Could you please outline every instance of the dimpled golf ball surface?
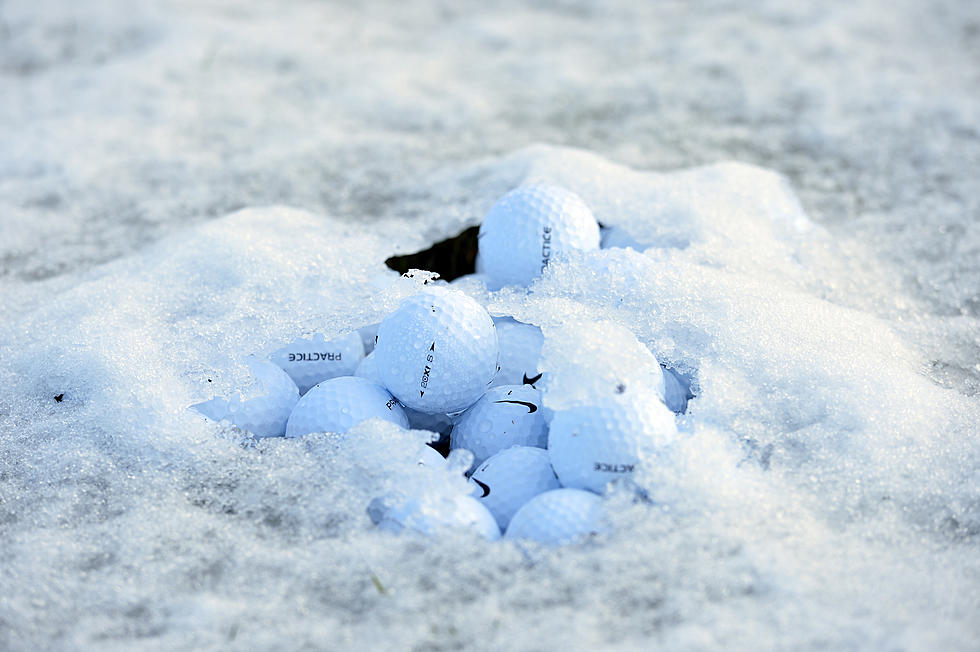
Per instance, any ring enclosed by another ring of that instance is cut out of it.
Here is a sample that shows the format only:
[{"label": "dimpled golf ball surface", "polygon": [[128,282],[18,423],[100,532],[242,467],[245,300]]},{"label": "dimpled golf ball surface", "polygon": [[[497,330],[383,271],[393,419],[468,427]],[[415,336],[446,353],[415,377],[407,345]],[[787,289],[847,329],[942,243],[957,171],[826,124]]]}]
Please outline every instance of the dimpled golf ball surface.
[{"label": "dimpled golf ball surface", "polygon": [[396,533],[405,530],[411,530],[429,536],[436,534],[443,530],[469,530],[488,540],[494,541],[500,538],[500,529],[491,513],[473,497],[463,494],[443,495],[429,493],[422,495],[385,503],[382,508],[375,500],[368,509],[376,511],[372,518],[378,518],[378,528]]},{"label": "dimpled golf ball surface", "polygon": [[355,376],[361,377],[381,385],[385,384],[378,369],[374,351],[363,358],[357,367],[354,373]]},{"label": "dimpled golf ball surface", "polygon": [[479,232],[480,271],[489,277],[493,289],[508,285],[527,285],[535,279],[556,255],[572,249],[589,250],[599,249],[600,240],[599,227],[588,206],[574,193],[556,186],[541,184],[520,187],[508,193],[493,205],[481,225]]},{"label": "dimpled golf ball surface", "polygon": [[282,436],[285,431],[290,414],[299,399],[299,392],[294,382],[282,369],[270,362],[250,358],[246,363],[252,374],[262,387],[262,394],[246,400],[237,396],[228,399],[218,397],[191,407],[215,421],[228,420],[259,438]]},{"label": "dimpled golf ball surface", "polygon": [[296,437],[315,432],[345,433],[356,424],[371,418],[380,418],[405,428],[409,426],[408,420],[402,408],[386,389],[363,378],[351,376],[343,376],[319,383],[300,399],[289,418],[285,433],[286,437]]},{"label": "dimpled golf ball surface", "polygon": [[518,509],[535,496],[544,492],[560,488],[560,485],[551,466],[548,452],[541,448],[521,446],[514,446],[498,453],[483,462],[471,475],[470,482],[475,485],[473,495],[492,513],[501,529],[506,529],[511,519]]},{"label": "dimpled golf ball surface", "polygon": [[456,290],[436,287],[424,290],[402,302],[398,309],[381,323],[374,355],[377,367],[385,386],[406,406],[422,412],[443,414],[459,412],[470,406],[482,396],[495,376],[499,353],[495,327],[487,311],[470,297]]},{"label": "dimpled golf ball surface", "polygon": [[323,334],[316,334],[310,339],[300,338],[273,353],[270,359],[287,373],[297,385],[301,394],[305,394],[311,387],[324,380],[340,376],[352,375],[364,356],[364,346],[359,333],[353,332],[328,342]]},{"label": "dimpled golf ball surface", "polygon": [[596,405],[575,406],[556,413],[551,421],[548,442],[552,465],[562,486],[602,492],[608,482],[619,478],[631,476],[641,464],[653,468],[658,462],[658,454],[666,450],[676,437],[676,426],[672,412],[652,393],[623,394]]},{"label": "dimpled golf ball surface", "polygon": [[541,393],[529,385],[506,385],[492,388],[476,403],[457,418],[450,436],[450,449],[464,448],[474,454],[474,465],[478,465],[488,458],[505,449],[515,445],[547,448],[548,428],[541,409]]},{"label": "dimpled golf ball surface", "polygon": [[533,498],[518,510],[511,520],[505,534],[506,539],[528,540],[551,545],[559,545],[573,542],[577,538],[590,534],[604,531],[604,508],[600,497],[592,493],[578,489],[562,488],[540,494]]},{"label": "dimpled golf ball surface", "polygon": [[500,368],[493,382],[494,386],[526,383],[532,384],[540,378],[537,367],[543,342],[543,334],[539,327],[519,322],[508,317],[494,318],[497,331],[500,351]]}]

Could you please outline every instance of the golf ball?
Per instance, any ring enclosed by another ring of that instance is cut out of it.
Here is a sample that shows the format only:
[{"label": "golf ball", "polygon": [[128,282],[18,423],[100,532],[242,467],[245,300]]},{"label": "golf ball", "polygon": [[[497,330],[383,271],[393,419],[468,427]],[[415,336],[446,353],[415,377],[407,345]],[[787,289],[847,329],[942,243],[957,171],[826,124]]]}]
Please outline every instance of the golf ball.
[{"label": "golf ball", "polygon": [[496,331],[490,316],[483,307],[462,292],[444,287],[430,287],[403,301],[399,308],[381,323],[374,355],[378,371],[386,387],[406,406],[422,412],[448,414],[462,411],[479,399],[491,383],[497,370],[499,352]]},{"label": "golf ball", "polygon": [[463,494],[443,495],[432,491],[428,491],[421,494],[398,499],[390,496],[373,500],[368,508],[368,513],[380,529],[397,533],[408,529],[429,536],[445,530],[467,530],[473,532],[486,539],[491,541],[500,539],[500,530],[492,514],[476,498]]},{"label": "golf ball", "polygon": [[360,335],[356,331],[328,342],[323,334],[316,334],[310,339],[300,338],[273,353],[270,357],[271,361],[284,370],[295,382],[301,394],[305,394],[311,387],[326,379],[352,374],[364,356],[364,350]]},{"label": "golf ball", "polygon": [[371,381],[383,386],[384,383],[379,372],[374,352],[373,351],[363,358],[355,370],[354,375]]},{"label": "golf ball", "polygon": [[217,421],[228,420],[259,438],[282,436],[285,432],[290,414],[299,399],[299,393],[295,383],[284,371],[271,362],[251,358],[245,361],[249,369],[262,388],[262,394],[249,398],[235,396],[231,398],[216,398],[191,406],[205,416]]},{"label": "golf ball", "polygon": [[593,493],[576,489],[562,488],[539,494],[520,508],[511,520],[506,532],[506,538],[529,540],[551,545],[559,545],[571,542],[580,537],[590,534],[604,531],[604,510],[601,498]]},{"label": "golf ball", "polygon": [[493,319],[497,330],[500,353],[500,368],[493,382],[494,386],[503,385],[532,384],[541,378],[537,368],[543,342],[543,332],[536,326],[520,322],[508,317],[498,317]]},{"label": "golf ball", "polygon": [[632,393],[611,398],[601,404],[575,406],[555,413],[550,425],[548,445],[552,465],[562,485],[566,487],[602,492],[609,481],[630,476],[641,466],[651,467],[657,463],[657,458],[674,440],[677,432],[673,414],[656,395]]},{"label": "golf ball", "polygon": [[494,455],[480,464],[470,477],[470,482],[474,487],[473,495],[492,513],[501,529],[506,529],[511,519],[518,509],[535,496],[549,490],[558,489],[560,485],[551,466],[548,452],[540,448],[521,446],[513,446]]},{"label": "golf ball", "polygon": [[408,419],[398,402],[382,387],[363,378],[352,376],[342,376],[319,383],[300,399],[289,418],[285,432],[286,437],[296,437],[315,432],[345,433],[356,424],[371,418],[380,418],[405,428],[409,427]]},{"label": "golf ball", "polygon": [[457,419],[450,434],[450,449],[468,449],[474,456],[474,467],[500,451],[515,445],[547,448],[548,430],[541,406],[541,393],[531,385],[517,385],[506,385],[492,388],[478,401]]},{"label": "golf ball", "polygon": [[598,249],[600,243],[599,226],[587,205],[575,194],[557,186],[541,184],[520,187],[508,193],[492,206],[479,229],[479,264],[477,271],[487,274],[493,289],[508,285],[528,285],[538,276],[556,255],[572,249],[591,250]]}]

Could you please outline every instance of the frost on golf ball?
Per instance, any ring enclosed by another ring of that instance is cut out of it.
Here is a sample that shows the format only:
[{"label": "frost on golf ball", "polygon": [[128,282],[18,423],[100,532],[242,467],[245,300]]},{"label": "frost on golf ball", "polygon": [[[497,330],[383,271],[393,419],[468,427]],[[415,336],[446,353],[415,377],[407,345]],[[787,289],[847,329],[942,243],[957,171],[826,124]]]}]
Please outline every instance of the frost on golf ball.
[{"label": "frost on golf ball", "polygon": [[309,433],[322,432],[344,433],[361,421],[372,418],[380,418],[405,428],[409,427],[408,419],[401,407],[386,389],[361,377],[343,376],[319,383],[300,399],[289,418],[285,433],[286,437],[298,437]]},{"label": "frost on golf ball", "polygon": [[399,308],[381,323],[374,355],[379,372],[385,386],[406,406],[422,412],[448,414],[462,411],[479,399],[493,380],[497,370],[498,345],[495,327],[487,311],[470,297],[456,290],[440,287],[430,287],[403,301]]},{"label": "frost on golf ball", "polygon": [[535,496],[544,492],[560,488],[560,485],[551,466],[549,454],[545,449],[523,446],[513,446],[494,455],[480,464],[470,477],[470,483],[474,485],[473,495],[492,513],[501,529],[506,529],[511,519],[518,509]]},{"label": "frost on golf ball", "polygon": [[328,342],[323,334],[314,334],[311,339],[299,338],[272,354],[269,359],[284,370],[295,382],[301,394],[305,394],[311,387],[324,380],[352,374],[364,356],[364,349],[360,335],[356,331],[335,339]]},{"label": "frost on golf ball", "polygon": [[491,207],[479,230],[479,271],[488,275],[493,290],[508,285],[528,285],[537,277],[555,256],[569,250],[593,250],[599,248],[600,240],[598,224],[587,205],[576,194],[556,186],[539,184],[520,187],[506,194]]},{"label": "frost on golf ball", "polygon": [[551,545],[558,545],[570,543],[579,538],[590,534],[602,532],[606,529],[604,523],[605,513],[601,498],[593,493],[571,488],[561,488],[539,494],[520,508],[511,520],[505,535],[507,539],[528,540]]},{"label": "frost on golf ball", "polygon": [[471,496],[455,493],[443,494],[433,489],[405,497],[386,496],[374,499],[367,508],[368,514],[380,529],[396,533],[410,530],[429,536],[448,530],[469,531],[491,541],[498,540],[502,534],[492,514],[481,503]]},{"label": "frost on golf ball", "polygon": [[539,327],[517,321],[508,317],[498,317],[493,319],[496,326],[500,351],[500,368],[493,382],[493,386],[523,384],[534,384],[540,377],[538,367],[544,335]]},{"label": "frost on golf ball", "polygon": [[259,438],[280,436],[284,434],[290,414],[299,399],[299,392],[296,385],[286,373],[273,363],[253,358],[246,360],[246,364],[261,388],[261,393],[252,397],[238,395],[230,398],[216,398],[190,406],[207,417],[218,421],[228,420]]},{"label": "frost on golf ball", "polygon": [[476,465],[499,452],[514,445],[547,448],[548,428],[541,407],[541,393],[529,385],[517,385],[506,385],[492,388],[476,403],[457,418],[450,435],[450,449],[467,449],[473,454]]},{"label": "frost on golf ball", "polygon": [[677,431],[673,415],[657,397],[648,392],[633,392],[595,404],[574,406],[557,412],[551,421],[548,444],[552,465],[563,486],[601,492],[610,481],[633,475],[641,465],[650,470],[663,461],[657,459],[676,438]]}]

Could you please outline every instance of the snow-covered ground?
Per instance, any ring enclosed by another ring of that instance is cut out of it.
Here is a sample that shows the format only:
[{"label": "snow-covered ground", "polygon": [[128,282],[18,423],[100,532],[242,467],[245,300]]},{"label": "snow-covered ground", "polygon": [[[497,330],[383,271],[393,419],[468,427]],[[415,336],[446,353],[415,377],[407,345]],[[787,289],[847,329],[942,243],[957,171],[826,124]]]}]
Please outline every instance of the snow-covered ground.
[{"label": "snow-covered ground", "polygon": [[[974,2],[681,3],[484,3],[160,2],[5,0],[0,9],[0,649],[559,649],[663,647],[670,649],[975,649],[980,631],[980,7]],[[574,381],[629,363],[629,347],[639,341],[669,365],[696,374],[699,391],[671,466],[649,484],[660,508],[612,496],[615,530],[586,544],[545,551],[451,535],[436,540],[379,533],[364,511],[371,498],[403,481],[419,435],[367,423],[342,442],[325,435],[254,443],[185,409],[212,396],[252,390],[242,360],[318,330],[330,337],[379,320],[411,287],[385,274],[385,258],[421,249],[476,223],[499,194],[527,180],[549,180],[577,190],[604,223],[620,225],[655,248],[587,253],[552,266],[530,296],[509,290],[483,298],[493,310],[537,323],[546,331],[545,366],[571,380],[545,398],[555,408],[585,389]]]}]

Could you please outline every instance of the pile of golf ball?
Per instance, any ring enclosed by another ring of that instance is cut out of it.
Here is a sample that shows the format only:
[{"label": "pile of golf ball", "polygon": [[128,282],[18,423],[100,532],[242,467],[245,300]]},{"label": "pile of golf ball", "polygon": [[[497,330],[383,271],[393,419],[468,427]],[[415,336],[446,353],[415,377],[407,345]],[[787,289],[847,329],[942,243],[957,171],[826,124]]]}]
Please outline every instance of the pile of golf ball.
[{"label": "pile of golf ball", "polygon": [[[254,399],[215,399],[193,406],[208,418],[229,421],[258,437],[299,437],[320,432],[345,433],[361,421],[378,418],[405,428],[433,431],[444,449],[470,451],[472,462],[466,470],[471,494],[380,495],[367,507],[368,514],[379,529],[433,534],[448,529],[470,530],[487,539],[508,538],[560,545],[607,529],[602,495],[610,482],[628,480],[639,468],[654,474],[677,436],[674,412],[684,412],[689,396],[685,380],[668,370],[649,387],[621,388],[611,397],[553,412],[542,407],[538,363],[544,338],[539,327],[504,316],[493,317],[475,299],[443,282],[423,286],[381,322],[329,342],[323,336],[297,340],[275,352],[269,360],[249,359],[249,368],[266,392]],[[586,204],[571,191],[551,185],[527,185],[507,193],[490,210],[480,228],[477,273],[490,289],[530,284],[562,252],[600,248],[600,227]],[[427,446],[417,462],[435,472],[452,472],[436,448]]]}]

